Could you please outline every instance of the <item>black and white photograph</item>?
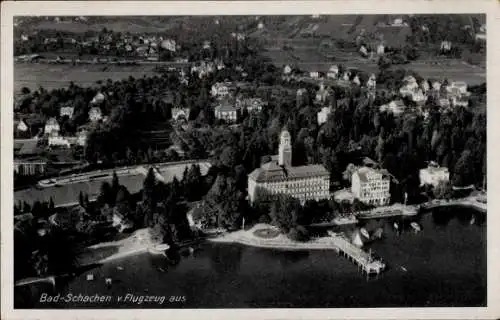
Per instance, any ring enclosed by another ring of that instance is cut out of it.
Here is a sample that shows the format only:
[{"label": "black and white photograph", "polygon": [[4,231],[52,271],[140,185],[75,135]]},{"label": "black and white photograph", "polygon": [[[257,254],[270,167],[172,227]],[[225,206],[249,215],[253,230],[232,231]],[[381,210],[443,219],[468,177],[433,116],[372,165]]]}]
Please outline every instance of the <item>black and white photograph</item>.
[{"label": "black and white photograph", "polygon": [[247,14],[176,14],[174,10],[145,15],[78,14],[16,15],[12,17],[12,80],[10,105],[2,105],[2,129],[10,121],[8,150],[2,135],[2,168],[9,153],[11,176],[2,174],[2,196],[11,199],[7,213],[2,206],[2,232],[10,227],[11,260],[1,256],[12,272],[8,290],[14,311],[69,309],[160,309],[414,308],[489,307],[487,233],[488,208],[487,123],[487,13],[371,13],[267,14]]}]

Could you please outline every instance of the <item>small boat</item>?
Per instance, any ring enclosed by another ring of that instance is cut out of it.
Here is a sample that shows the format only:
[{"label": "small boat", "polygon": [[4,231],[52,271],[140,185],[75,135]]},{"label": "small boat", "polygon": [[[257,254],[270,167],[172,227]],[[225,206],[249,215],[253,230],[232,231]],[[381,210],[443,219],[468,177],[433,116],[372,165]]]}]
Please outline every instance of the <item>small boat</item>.
[{"label": "small boat", "polygon": [[393,227],[394,225],[394,229],[399,230],[399,224],[396,222],[394,222]]},{"label": "small boat", "polygon": [[123,270],[124,268],[120,266],[119,267],[118,265],[117,270]]},{"label": "small boat", "polygon": [[383,232],[383,228],[379,228],[374,232],[373,237],[373,238],[378,239],[382,238]]},{"label": "small boat", "polygon": [[411,222],[410,224],[413,229],[418,232],[422,230],[421,229],[420,225],[416,222]]},{"label": "small boat", "polygon": [[187,248],[189,249],[189,253],[192,254],[194,253],[194,248],[192,247]]},{"label": "small boat", "polygon": [[86,279],[87,281],[91,281],[94,280],[94,275],[92,274],[87,274]]},{"label": "small boat", "polygon": [[354,237],[353,235],[352,243],[359,248],[363,247],[364,244],[362,240],[359,232],[355,232]]},{"label": "small boat", "polygon": [[159,267],[158,270],[162,272],[166,272],[165,271],[163,268]]},{"label": "small boat", "polygon": [[475,223],[475,218],[473,215],[472,218],[470,221],[470,225],[476,224]]},{"label": "small boat", "polygon": [[370,237],[369,233],[368,232],[365,228],[361,228],[360,231],[360,232],[365,238],[369,239]]},{"label": "small boat", "polygon": [[407,269],[403,266],[401,266],[401,269],[405,272],[407,272]]}]

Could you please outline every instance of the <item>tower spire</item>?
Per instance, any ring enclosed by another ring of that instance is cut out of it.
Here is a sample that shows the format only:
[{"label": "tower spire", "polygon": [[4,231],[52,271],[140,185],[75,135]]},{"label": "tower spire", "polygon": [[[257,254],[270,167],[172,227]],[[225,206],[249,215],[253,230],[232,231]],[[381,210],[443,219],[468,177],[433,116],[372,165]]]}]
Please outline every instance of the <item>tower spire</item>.
[{"label": "tower spire", "polygon": [[291,166],[292,164],[292,155],[291,138],[290,134],[287,129],[287,128],[286,124],[282,129],[280,137],[279,154],[279,165],[282,166]]}]

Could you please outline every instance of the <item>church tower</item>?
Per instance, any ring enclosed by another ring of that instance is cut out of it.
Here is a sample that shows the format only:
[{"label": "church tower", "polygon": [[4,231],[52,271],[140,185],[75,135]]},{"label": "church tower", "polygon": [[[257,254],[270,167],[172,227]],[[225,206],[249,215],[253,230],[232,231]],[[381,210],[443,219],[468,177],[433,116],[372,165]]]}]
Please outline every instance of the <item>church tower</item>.
[{"label": "church tower", "polygon": [[282,131],[280,136],[279,153],[279,165],[282,166],[291,166],[292,164],[292,154],[291,137],[285,126]]}]

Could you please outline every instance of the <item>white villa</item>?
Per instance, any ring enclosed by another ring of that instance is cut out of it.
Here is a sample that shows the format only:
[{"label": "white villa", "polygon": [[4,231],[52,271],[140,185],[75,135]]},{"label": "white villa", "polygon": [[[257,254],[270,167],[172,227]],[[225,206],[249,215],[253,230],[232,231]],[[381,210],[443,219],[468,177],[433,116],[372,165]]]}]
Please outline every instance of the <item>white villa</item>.
[{"label": "white villa", "polygon": [[331,113],[332,112],[331,107],[323,107],[320,112],[319,111],[317,115],[318,125],[321,125],[327,121],[328,117]]},{"label": "white villa", "polygon": [[431,162],[427,168],[420,169],[419,174],[420,182],[420,186],[429,185],[435,187],[441,182],[445,182],[449,181],[449,173],[448,168],[444,167],[440,167],[437,163]]},{"label": "white villa", "polygon": [[331,66],[327,73],[327,77],[332,79],[336,79],[338,77],[339,73],[339,69],[337,65],[333,65],[335,66]]},{"label": "white villa", "polygon": [[48,119],[45,125],[44,130],[45,134],[58,134],[60,130],[60,126],[59,124],[55,118],[52,118]]},{"label": "white villa", "polygon": [[96,122],[101,120],[102,118],[102,112],[100,108],[98,107],[92,107],[89,112],[89,120],[92,122]]},{"label": "white villa", "polygon": [[351,183],[351,191],[355,198],[359,199],[362,202],[371,205],[379,206],[388,205],[390,201],[390,178],[384,171],[375,169],[368,167],[361,167],[352,174]]}]

